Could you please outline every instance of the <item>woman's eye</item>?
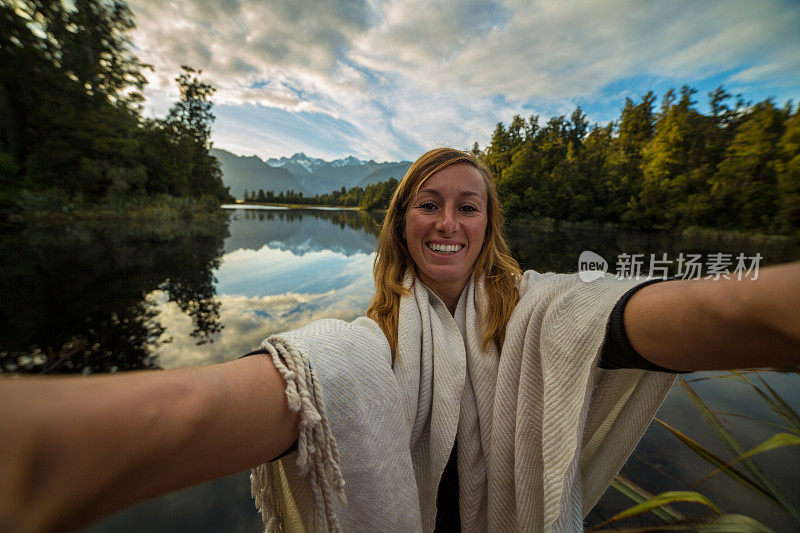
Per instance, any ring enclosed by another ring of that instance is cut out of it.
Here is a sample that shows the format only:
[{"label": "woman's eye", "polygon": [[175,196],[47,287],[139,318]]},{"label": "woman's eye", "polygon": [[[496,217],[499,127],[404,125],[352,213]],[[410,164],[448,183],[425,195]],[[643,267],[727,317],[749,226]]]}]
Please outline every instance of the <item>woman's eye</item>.
[{"label": "woman's eye", "polygon": [[473,212],[477,211],[477,208],[475,206],[469,205],[463,205],[465,206],[461,206],[460,209],[462,211],[469,212]]},{"label": "woman's eye", "polygon": [[424,202],[420,204],[417,207],[425,210],[432,210],[436,208],[436,205],[432,202]]}]

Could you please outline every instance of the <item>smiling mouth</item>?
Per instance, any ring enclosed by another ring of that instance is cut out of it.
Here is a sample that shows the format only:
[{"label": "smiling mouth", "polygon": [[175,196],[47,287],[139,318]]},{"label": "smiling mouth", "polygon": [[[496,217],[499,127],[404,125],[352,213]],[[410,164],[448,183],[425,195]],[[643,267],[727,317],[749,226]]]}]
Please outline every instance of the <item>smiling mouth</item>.
[{"label": "smiling mouth", "polygon": [[440,244],[428,242],[426,245],[429,249],[439,254],[444,255],[451,255],[461,250],[465,246],[462,244],[451,244],[453,245]]}]

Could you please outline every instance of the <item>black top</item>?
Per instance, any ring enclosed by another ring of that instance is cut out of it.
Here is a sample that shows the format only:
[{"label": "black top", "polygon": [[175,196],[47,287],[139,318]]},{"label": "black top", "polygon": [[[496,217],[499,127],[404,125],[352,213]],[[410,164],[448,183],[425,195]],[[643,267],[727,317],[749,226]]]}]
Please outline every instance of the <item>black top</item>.
[{"label": "black top", "polygon": [[[680,373],[679,371],[670,370],[650,362],[637,353],[628,339],[623,322],[623,314],[625,306],[635,292],[646,286],[664,280],[654,279],[640,284],[632,288],[621,297],[613,308],[607,325],[604,343],[601,349],[598,367],[609,370],[632,368],[663,372]],[[437,497],[437,512],[435,532],[440,533],[460,530],[459,498],[457,462],[457,449],[454,445],[440,482]],[[279,459],[296,450],[297,442],[275,459]],[[267,350],[259,349],[244,355],[267,354]]]}]

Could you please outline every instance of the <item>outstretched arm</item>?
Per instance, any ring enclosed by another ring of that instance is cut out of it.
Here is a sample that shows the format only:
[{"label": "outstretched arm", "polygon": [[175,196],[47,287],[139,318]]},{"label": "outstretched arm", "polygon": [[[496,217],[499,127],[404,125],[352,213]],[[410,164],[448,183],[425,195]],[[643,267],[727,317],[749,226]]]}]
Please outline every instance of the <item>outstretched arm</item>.
[{"label": "outstretched arm", "polygon": [[76,528],[140,500],[247,469],[281,454],[297,437],[297,415],[288,409],[284,392],[285,384],[268,356],[247,358],[205,367],[85,377],[0,378],[0,531],[46,531]]},{"label": "outstretched arm", "polygon": [[765,367],[780,368],[800,364],[800,262],[762,268],[757,279],[683,280],[652,284],[636,292],[625,307],[624,316],[625,329],[632,346],[642,357],[660,366],[675,370],[702,370]]}]

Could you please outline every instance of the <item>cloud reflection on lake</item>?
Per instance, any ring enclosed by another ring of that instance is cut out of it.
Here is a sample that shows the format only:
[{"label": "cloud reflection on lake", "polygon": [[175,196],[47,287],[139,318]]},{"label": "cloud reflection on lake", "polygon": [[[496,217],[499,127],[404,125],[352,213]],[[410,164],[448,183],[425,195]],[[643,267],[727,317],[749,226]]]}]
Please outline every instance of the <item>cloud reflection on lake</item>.
[{"label": "cloud reflection on lake", "polygon": [[270,334],[295,328],[313,320],[324,318],[336,318],[351,320],[364,314],[374,288],[372,277],[373,253],[355,253],[348,255],[331,250],[312,251],[280,249],[269,244],[257,249],[239,249],[224,255],[216,275],[218,296],[221,302],[221,319],[224,329],[210,344],[198,345],[186,332],[191,331],[191,320],[173,303],[168,303],[165,296],[157,292],[153,295],[160,304],[160,320],[174,340],[159,349],[159,362],[163,368],[204,365],[232,359],[251,350]]}]

